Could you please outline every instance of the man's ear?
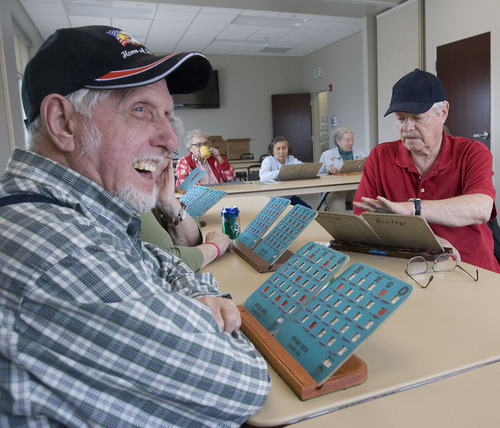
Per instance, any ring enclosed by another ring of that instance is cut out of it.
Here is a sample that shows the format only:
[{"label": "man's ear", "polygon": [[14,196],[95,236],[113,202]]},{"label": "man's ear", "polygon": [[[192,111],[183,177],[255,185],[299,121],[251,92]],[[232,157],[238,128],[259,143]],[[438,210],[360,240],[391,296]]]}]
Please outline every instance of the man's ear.
[{"label": "man's ear", "polygon": [[48,95],[43,99],[40,110],[41,117],[45,125],[48,134],[55,145],[63,152],[70,152],[75,150],[76,144],[75,140],[78,122],[75,110],[69,101],[62,95],[53,93]]},{"label": "man's ear", "polygon": [[448,116],[449,110],[449,105],[448,101],[444,101],[443,107],[442,109],[442,113],[443,123],[445,122]]}]

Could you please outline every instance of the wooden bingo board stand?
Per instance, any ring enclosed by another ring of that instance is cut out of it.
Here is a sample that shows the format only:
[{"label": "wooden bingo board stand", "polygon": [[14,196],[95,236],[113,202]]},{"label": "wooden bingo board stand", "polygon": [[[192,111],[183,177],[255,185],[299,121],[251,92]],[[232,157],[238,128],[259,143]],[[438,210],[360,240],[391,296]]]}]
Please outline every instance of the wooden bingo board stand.
[{"label": "wooden bingo board stand", "polygon": [[253,316],[244,306],[238,305],[242,320],[242,330],[271,365],[302,401],[363,383],[367,377],[367,366],[365,362],[353,353],[331,377],[320,386],[317,383],[306,371],[281,345]]},{"label": "wooden bingo board stand", "polygon": [[234,246],[235,252],[260,273],[277,271],[293,254],[287,248],[317,215],[317,211],[296,204],[275,227],[263,238],[265,232],[288,205],[291,201],[281,198],[272,198],[266,206],[236,240]]},{"label": "wooden bingo board stand", "polygon": [[249,264],[260,273],[273,272],[277,270],[290,258],[293,253],[291,251],[287,250],[274,262],[271,264],[265,260],[241,242],[235,241],[233,249],[234,253],[235,252]]}]

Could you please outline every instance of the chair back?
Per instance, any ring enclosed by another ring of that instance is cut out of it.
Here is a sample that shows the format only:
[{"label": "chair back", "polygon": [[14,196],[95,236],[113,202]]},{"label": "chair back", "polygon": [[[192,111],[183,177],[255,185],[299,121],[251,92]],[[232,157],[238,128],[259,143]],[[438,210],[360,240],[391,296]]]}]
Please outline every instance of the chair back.
[{"label": "chair back", "polygon": [[259,164],[255,164],[247,167],[246,176],[246,180],[249,181],[257,181],[261,178],[259,176],[259,172],[261,165]]}]

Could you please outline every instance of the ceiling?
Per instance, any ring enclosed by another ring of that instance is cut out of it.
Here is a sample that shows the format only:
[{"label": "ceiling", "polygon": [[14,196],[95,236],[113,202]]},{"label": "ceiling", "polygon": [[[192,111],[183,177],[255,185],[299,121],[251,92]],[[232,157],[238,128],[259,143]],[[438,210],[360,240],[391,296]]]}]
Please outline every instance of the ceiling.
[{"label": "ceiling", "polygon": [[209,55],[261,55],[302,57],[362,30],[363,17],[375,16],[407,0],[190,0],[158,0],[154,1],[110,0],[19,0],[44,40],[58,28],[88,25],[108,25],[117,27],[131,35],[156,53],[168,53],[176,51],[199,51]]}]

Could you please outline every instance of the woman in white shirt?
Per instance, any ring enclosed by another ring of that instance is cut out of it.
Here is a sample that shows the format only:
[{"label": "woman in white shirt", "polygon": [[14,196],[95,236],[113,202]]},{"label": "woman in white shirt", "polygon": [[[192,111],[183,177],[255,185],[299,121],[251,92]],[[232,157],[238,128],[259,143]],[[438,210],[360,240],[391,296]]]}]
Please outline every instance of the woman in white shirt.
[{"label": "woman in white shirt", "polygon": [[259,177],[261,181],[276,180],[280,170],[283,165],[296,164],[301,164],[302,162],[290,154],[291,150],[287,140],[281,136],[277,136],[272,141],[268,149],[268,153],[271,155],[263,159],[259,173]]},{"label": "woman in white shirt", "polygon": [[[363,159],[366,155],[361,151],[354,147],[354,138],[351,129],[339,127],[334,134],[335,147],[322,153],[320,160],[323,164],[318,175],[334,175],[338,174],[344,162],[348,160],[356,160]],[[351,206],[355,191],[346,191],[342,192],[330,192],[326,199],[326,211],[338,212],[342,212],[346,211],[346,203]]]},{"label": "woman in white shirt", "polygon": [[[259,172],[260,181],[276,180],[280,170],[283,165],[300,164],[303,162],[291,155],[291,149],[286,138],[279,136],[273,137],[273,139],[268,149],[269,156],[263,159]],[[310,205],[305,202],[297,196],[289,196],[293,205],[299,204],[311,208]]]}]

